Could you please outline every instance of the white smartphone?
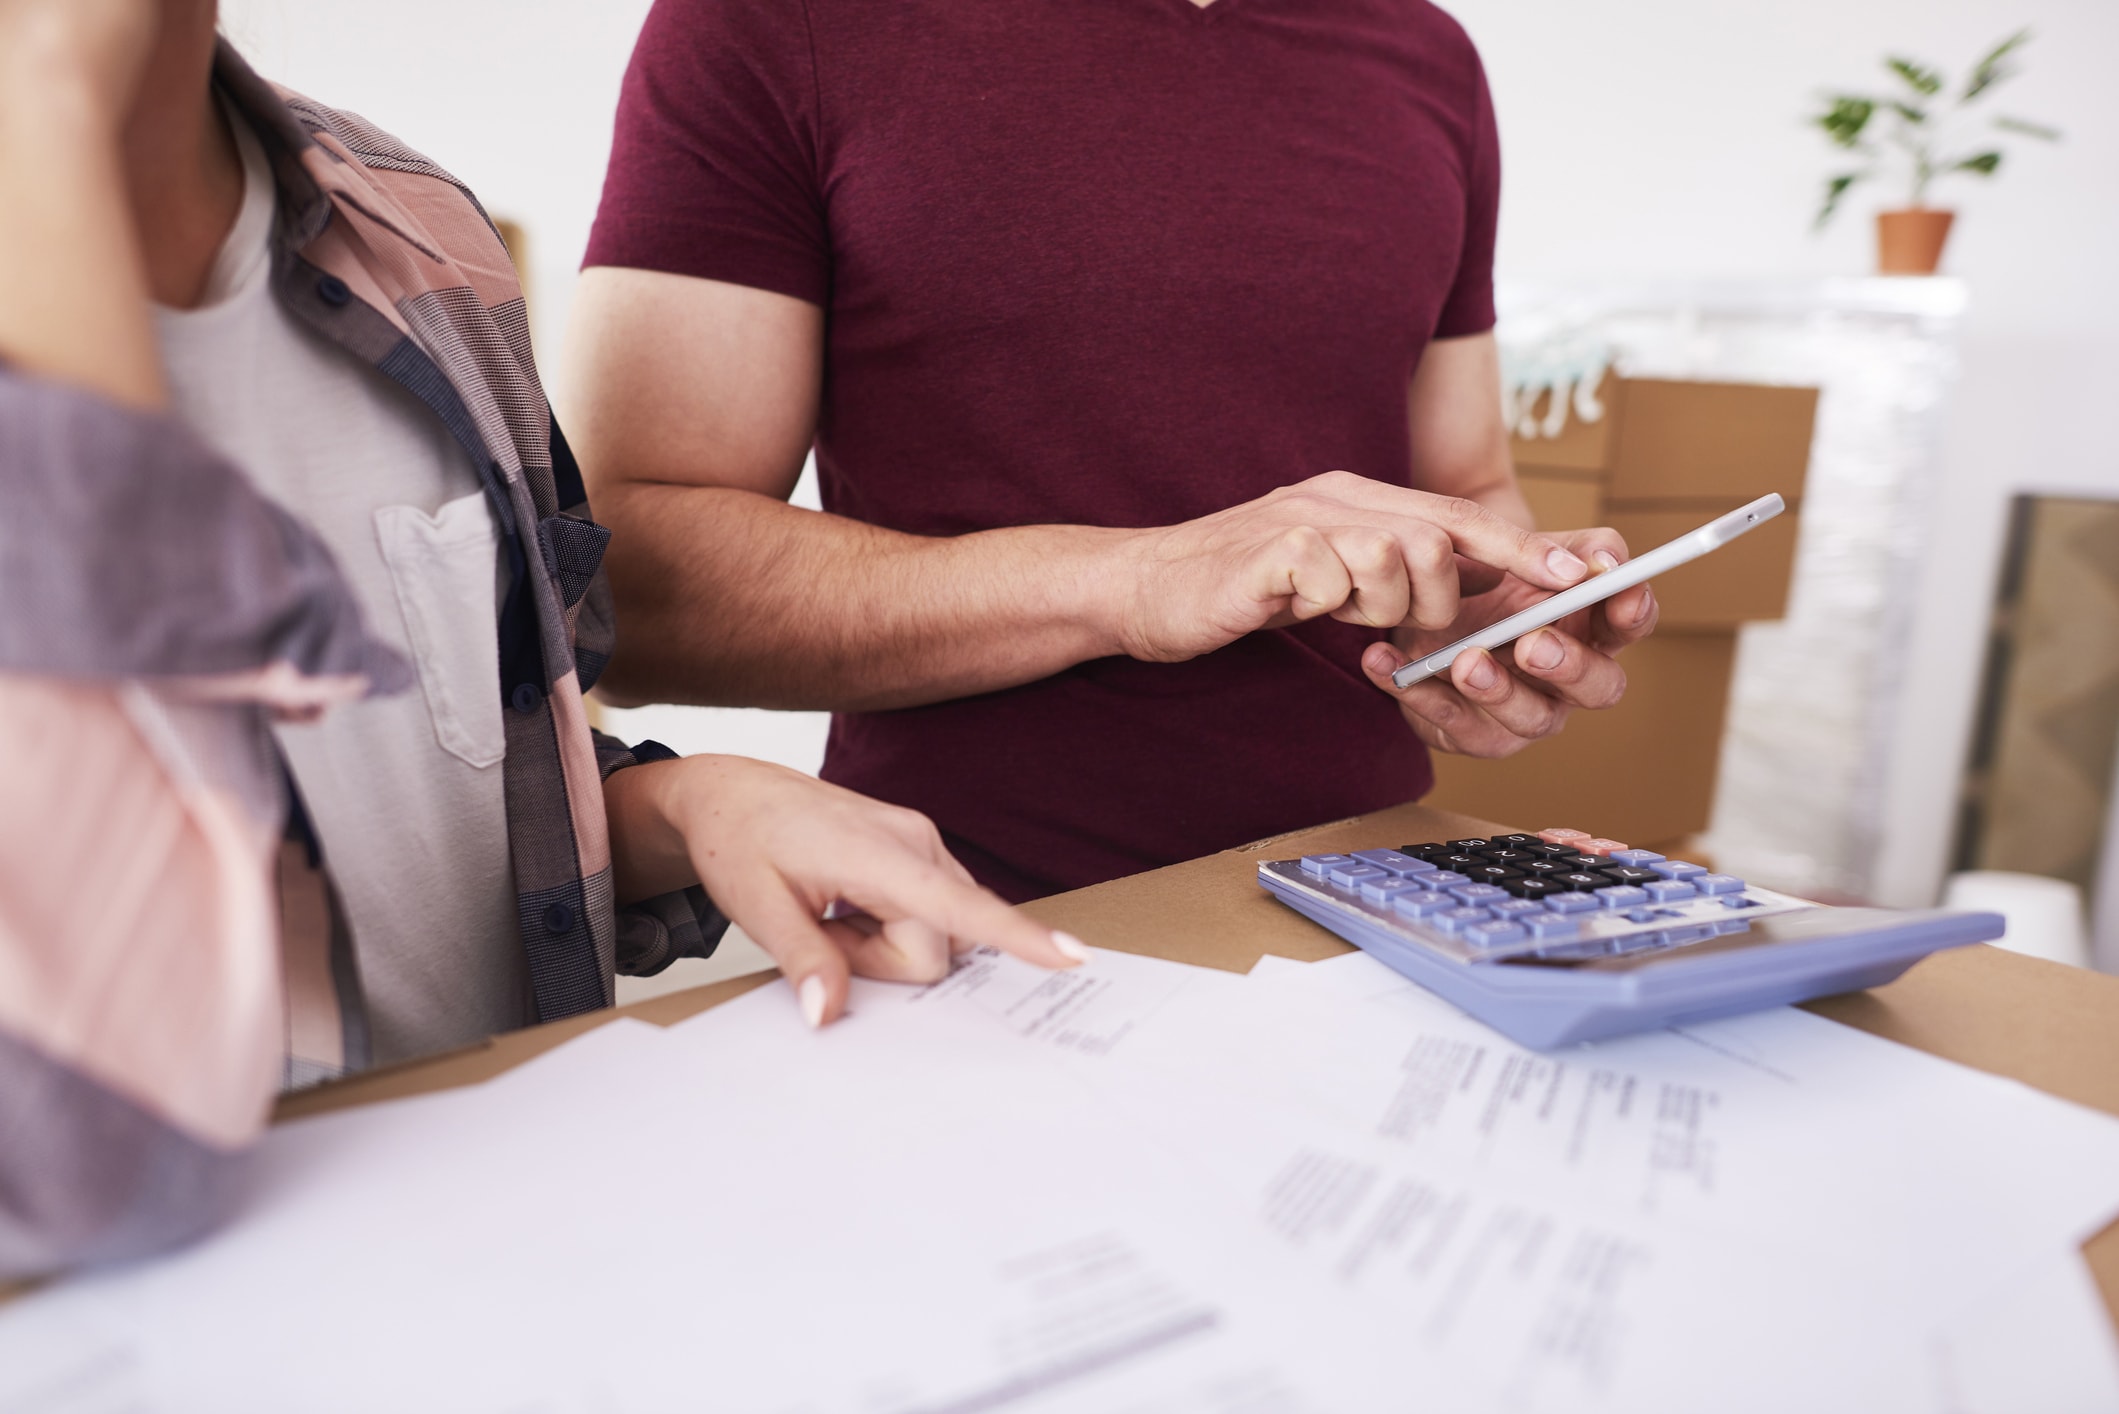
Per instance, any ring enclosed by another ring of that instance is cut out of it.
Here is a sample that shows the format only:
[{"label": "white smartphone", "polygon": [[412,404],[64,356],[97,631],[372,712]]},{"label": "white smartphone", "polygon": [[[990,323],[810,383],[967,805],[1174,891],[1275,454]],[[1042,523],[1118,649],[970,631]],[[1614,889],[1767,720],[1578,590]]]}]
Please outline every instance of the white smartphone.
[{"label": "white smartphone", "polygon": [[1533,631],[1715,550],[1781,513],[1786,507],[1780,494],[1771,493],[1638,557],[1555,594],[1449,646],[1405,664],[1393,674],[1392,681],[1400,689],[1447,672],[1457,656],[1470,649],[1497,649]]}]

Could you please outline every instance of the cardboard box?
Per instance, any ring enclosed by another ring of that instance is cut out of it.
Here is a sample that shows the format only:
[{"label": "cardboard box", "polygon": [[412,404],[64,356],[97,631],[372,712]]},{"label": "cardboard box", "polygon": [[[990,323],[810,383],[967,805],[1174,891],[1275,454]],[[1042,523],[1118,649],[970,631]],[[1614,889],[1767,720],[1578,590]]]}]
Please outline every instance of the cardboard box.
[{"label": "cardboard box", "polygon": [[[1818,398],[1815,387],[1618,377],[1607,374],[1596,394],[1605,416],[1589,424],[1571,414],[1559,436],[1548,438],[1511,437],[1511,452],[1519,471],[1541,476],[1588,476],[1600,481],[1612,502],[1682,503],[1727,509],[1776,490],[1793,505],[1802,498]],[[1549,394],[1532,406],[1533,419],[1541,419],[1550,406]]]},{"label": "cardboard box", "polygon": [[[1571,407],[1561,432],[1555,437],[1530,440],[1512,436],[1512,450],[1519,466],[1531,465],[1555,472],[1590,473],[1601,480],[1611,465],[1613,430],[1617,426],[1621,381],[1607,371],[1595,395],[1605,414],[1595,422],[1584,422]],[[1539,397],[1529,410],[1532,422],[1541,422],[1551,409],[1551,393]]]},{"label": "cardboard box", "polygon": [[1785,610],[1800,529],[1800,505],[1818,398],[1815,388],[1606,377],[1597,394],[1607,414],[1595,425],[1572,420],[1556,439],[1511,439],[1520,483],[1539,525],[1553,530],[1605,524],[1619,531],[1638,555],[1772,490],[1784,495],[1791,509],[1726,547],[1654,581],[1661,612],[1657,635],[1626,654],[1627,700],[1607,713],[1576,713],[1562,734],[1501,762],[1438,758],[1434,805],[1477,815],[1579,825],[1642,845],[1704,831],[1711,812],[1738,628],[1743,622],[1779,618]]},{"label": "cardboard box", "polygon": [[1607,495],[1612,502],[1678,501],[1729,508],[1777,491],[1792,503],[1801,500],[1819,392],[1814,388],[1626,378],[1618,382],[1614,399]]},{"label": "cardboard box", "polygon": [[1539,528],[1546,529],[1574,529],[1607,524],[1601,480],[1580,476],[1556,475],[1543,468],[1531,469],[1518,468],[1518,483]]},{"label": "cardboard box", "polygon": [[1562,529],[1605,524],[1621,531],[1633,553],[1644,552],[1770,491],[1780,492],[1791,507],[1780,518],[1721,551],[1658,580],[1665,629],[1733,629],[1742,622],[1780,617],[1790,580],[1817,400],[1816,388],[1606,377],[1598,392],[1607,414],[1595,425],[1572,420],[1557,439],[1511,439],[1522,491],[1541,527]]},{"label": "cardboard box", "polygon": [[[1658,632],[1732,630],[1742,622],[1782,618],[1792,575],[1799,524],[1796,513],[1785,512],[1715,552],[1656,578],[1653,588],[1661,609]],[[1611,505],[1600,522],[1620,532],[1633,554],[1654,548],[1702,525],[1711,514],[1693,510],[1645,510]]]},{"label": "cardboard box", "polygon": [[1659,633],[1625,651],[1620,660],[1629,677],[1626,699],[1607,712],[1574,712],[1561,735],[1533,744],[1512,757],[1492,761],[1436,754],[1436,786],[1425,802],[1441,809],[1475,816],[1532,822],[1528,828],[1572,827],[1639,845],[1705,830],[1711,813],[1735,650],[1734,633]]},{"label": "cardboard box", "polygon": [[[1654,588],[1662,609],[1660,623],[1667,629],[1700,630],[1733,629],[1742,622],[1782,617],[1792,575],[1800,518],[1793,509],[1713,554],[1657,578]],[[1621,533],[1632,554],[1642,553],[1688,532],[1735,504],[1698,509],[1645,508],[1608,502],[1598,481],[1558,476],[1536,469],[1519,473],[1519,484],[1539,528],[1555,530],[1607,525]]]}]

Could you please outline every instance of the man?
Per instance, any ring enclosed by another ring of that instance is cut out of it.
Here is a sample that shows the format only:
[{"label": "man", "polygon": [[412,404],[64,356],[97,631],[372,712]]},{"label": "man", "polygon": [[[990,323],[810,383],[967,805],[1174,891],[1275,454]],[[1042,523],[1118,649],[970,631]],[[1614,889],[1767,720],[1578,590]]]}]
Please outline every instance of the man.
[{"label": "man", "polygon": [[520,293],[498,239],[471,195],[434,164],[357,120],[271,89],[215,38],[214,0],[0,0],[0,634],[0,1280],[150,1250],[195,1233],[226,1209],[238,1152],[262,1127],[274,1091],[610,1004],[613,969],[644,973],[710,950],[731,918],[776,956],[812,1026],[842,1010],[849,971],[908,981],[944,976],[952,949],[985,942],[1051,967],[1082,961],[1084,950],[977,889],[919,817],[759,762],[630,747],[590,733],[581,697],[610,651],[602,541],[530,363]]},{"label": "man", "polygon": [[[1532,535],[1501,425],[1490,279],[1499,172],[1493,119],[1476,53],[1452,20],[1418,0],[1095,0],[1055,7],[942,0],[658,0],[636,49],[573,325],[574,429],[616,540],[613,585],[629,631],[606,686],[629,697],[835,710],[825,778],[925,810],[983,883],[1020,900],[1419,796],[1432,783],[1426,748],[1499,756],[1559,729],[1571,707],[1609,707],[1625,684],[1612,652],[1653,629],[1654,599],[1645,588],[1399,694],[1387,679],[1398,664],[1625,555],[1610,530]],[[827,514],[783,505],[813,442]]]}]

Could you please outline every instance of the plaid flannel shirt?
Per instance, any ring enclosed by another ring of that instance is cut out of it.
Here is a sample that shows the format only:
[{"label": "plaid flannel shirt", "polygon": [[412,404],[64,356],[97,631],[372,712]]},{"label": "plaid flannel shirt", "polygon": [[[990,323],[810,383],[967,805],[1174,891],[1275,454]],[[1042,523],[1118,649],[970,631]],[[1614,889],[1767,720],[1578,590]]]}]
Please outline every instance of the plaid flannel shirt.
[{"label": "plaid flannel shirt", "polygon": [[[0,1282],[77,1262],[137,1256],[195,1235],[224,1216],[241,1192],[240,1157],[265,1121],[273,1091],[363,1065],[364,1012],[343,912],[274,759],[265,717],[410,686],[412,665],[368,633],[355,595],[320,539],[181,423],[0,367],[0,775],[12,792],[0,817]],[[260,137],[278,185],[270,283],[292,317],[412,393],[471,459],[493,512],[508,571],[498,630],[507,835],[535,1017],[552,1019],[610,1004],[615,971],[646,973],[713,948],[727,924],[698,887],[617,909],[601,783],[610,772],[670,754],[651,744],[632,749],[591,732],[583,699],[613,647],[610,597],[599,567],[606,542],[534,372],[522,295],[503,245],[473,197],[448,174],[359,120],[274,91],[224,45],[214,79]],[[278,849],[278,926],[263,867],[284,814],[291,838]]]},{"label": "plaid flannel shirt", "polygon": [[[610,533],[590,519],[582,477],[547,403],[532,356],[524,297],[506,249],[476,197],[451,174],[365,122],[268,85],[224,42],[216,59],[215,83],[255,129],[272,164],[280,206],[271,241],[273,293],[303,324],[408,390],[445,426],[477,471],[499,531],[509,582],[500,611],[498,681],[505,723],[504,790],[518,913],[537,1020],[555,1019],[612,1004],[614,973],[651,974],[678,957],[709,955],[728,925],[698,887],[617,909],[600,781],[614,771],[673,754],[653,742],[633,749],[591,730],[582,698],[609,659],[614,640],[611,598],[600,565]],[[330,934],[286,943],[324,949],[342,989],[351,979],[343,918],[310,850],[282,855],[283,928]],[[290,1080],[312,1079],[364,1063],[360,1009],[341,996],[341,1045],[290,1059]]]}]

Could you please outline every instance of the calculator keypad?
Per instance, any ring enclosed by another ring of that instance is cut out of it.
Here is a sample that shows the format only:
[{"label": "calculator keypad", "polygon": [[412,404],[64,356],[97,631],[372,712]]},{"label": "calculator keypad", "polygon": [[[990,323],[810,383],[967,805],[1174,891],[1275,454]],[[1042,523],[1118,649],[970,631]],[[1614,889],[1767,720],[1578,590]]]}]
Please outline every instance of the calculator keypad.
[{"label": "calculator keypad", "polygon": [[1355,852],[1352,858],[1395,875],[1408,876],[1433,870],[1437,867],[1430,861],[1413,857],[1392,849],[1376,849]]},{"label": "calculator keypad", "polygon": [[1529,834],[1433,841],[1275,862],[1261,867],[1301,882],[1339,907],[1355,910],[1432,949],[1470,963],[1525,958],[1567,960],[1686,945],[1742,927],[1761,910],[1780,912],[1814,905],[1747,885],[1744,879],[1582,831],[1557,827]]}]

